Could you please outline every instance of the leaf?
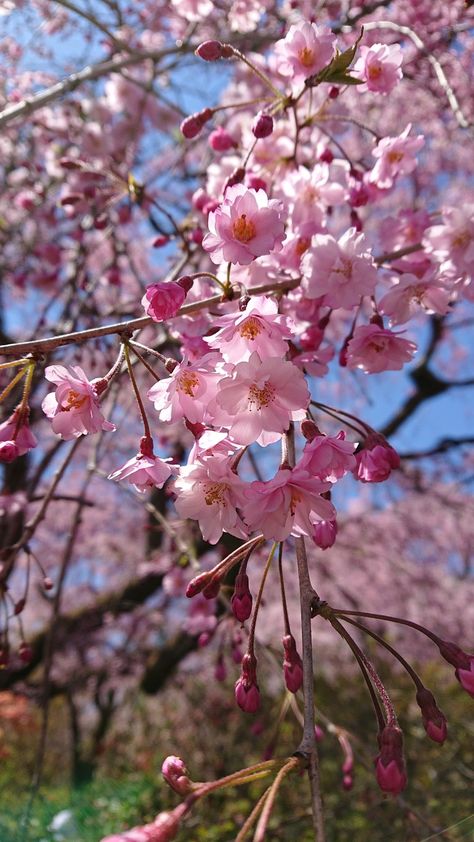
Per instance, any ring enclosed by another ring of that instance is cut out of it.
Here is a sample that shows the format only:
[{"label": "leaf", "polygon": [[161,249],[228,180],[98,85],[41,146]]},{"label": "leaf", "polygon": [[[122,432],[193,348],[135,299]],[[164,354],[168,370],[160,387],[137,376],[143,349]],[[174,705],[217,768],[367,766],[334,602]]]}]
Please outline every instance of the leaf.
[{"label": "leaf", "polygon": [[355,77],[347,76],[346,72],[354,58],[359,44],[363,36],[364,32],[363,27],[359,36],[353,46],[343,52],[338,52],[329,64],[318,73],[306,79],[305,84],[306,87],[315,87],[324,82],[328,82],[340,84],[357,84],[362,83],[362,80],[356,80]]}]

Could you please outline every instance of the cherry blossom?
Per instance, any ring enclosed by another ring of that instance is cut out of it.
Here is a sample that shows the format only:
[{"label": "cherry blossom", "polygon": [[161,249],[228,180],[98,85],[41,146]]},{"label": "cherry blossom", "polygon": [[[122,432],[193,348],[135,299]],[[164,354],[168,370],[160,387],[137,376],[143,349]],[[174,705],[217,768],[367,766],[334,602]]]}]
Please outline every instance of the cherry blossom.
[{"label": "cherry blossom", "polygon": [[388,443],[382,435],[374,433],[368,435],[361,450],[356,453],[357,467],[354,472],[357,478],[363,482],[382,482],[386,480],[390,474],[392,470],[400,467],[400,458],[397,452]]},{"label": "cherry blossom", "polygon": [[304,80],[317,73],[329,64],[335,53],[336,38],[330,30],[323,26],[319,26],[313,23],[304,21],[291,26],[285,38],[276,43],[274,49],[275,62],[278,72],[285,77],[290,77],[293,89],[297,88]]},{"label": "cherry blossom", "polygon": [[139,453],[128,461],[120,468],[108,476],[108,479],[118,481],[126,479],[140,492],[144,492],[154,487],[161,488],[176,469],[166,461],[155,456],[153,452],[153,443],[145,437],[142,440]]},{"label": "cherry blossom", "polygon": [[384,137],[379,142],[372,153],[377,160],[369,175],[369,180],[380,188],[385,189],[392,187],[397,176],[410,174],[416,167],[417,163],[415,155],[424,144],[424,136],[408,137],[412,127],[410,123],[398,137]]},{"label": "cherry blossom", "polygon": [[335,482],[340,479],[348,472],[354,469],[356,465],[356,459],[354,455],[355,443],[345,440],[345,434],[342,430],[336,437],[317,435],[312,440],[307,442],[304,448],[302,457],[298,465],[311,475],[323,481]]},{"label": "cherry blossom", "polygon": [[347,348],[347,367],[352,368],[360,368],[365,372],[371,374],[389,370],[400,370],[404,364],[410,361],[417,349],[416,344],[397,335],[388,329],[383,328],[376,324],[370,324],[356,328]]},{"label": "cherry blossom", "polygon": [[50,365],[45,370],[45,378],[56,385],[55,393],[49,393],[42,402],[42,408],[47,417],[51,419],[53,431],[65,440],[70,440],[81,435],[102,431],[115,431],[115,425],[105,420],[99,408],[99,396],[106,384],[102,378],[89,381],[81,367],[77,366]]},{"label": "cherry blossom", "polygon": [[221,456],[207,456],[187,466],[181,467],[174,486],[177,494],[175,505],[179,517],[197,519],[204,539],[213,545],[218,541],[224,531],[241,538],[247,535],[245,525],[237,510],[243,505],[245,484],[233,471],[229,460]]},{"label": "cherry blossom", "polygon": [[437,313],[444,316],[448,311],[451,295],[450,290],[442,284],[441,278],[436,278],[436,269],[421,278],[409,273],[400,274],[398,281],[380,300],[378,304],[379,311],[383,314],[389,316],[391,325],[403,324],[408,321],[421,310],[431,313]]},{"label": "cherry blossom", "polygon": [[443,223],[433,226],[426,231],[425,245],[439,260],[446,261],[448,267],[466,277],[472,278],[474,274],[474,205],[468,204],[462,207],[447,207],[443,209]]},{"label": "cherry blossom", "polygon": [[252,352],[248,362],[237,363],[231,375],[219,380],[217,396],[208,409],[214,417],[214,423],[228,427],[230,437],[239,444],[249,444],[256,441],[264,445],[279,439],[284,431],[288,429],[291,420],[299,420],[303,418],[309,401],[309,393],[304,376],[291,362],[283,361],[277,357],[270,357],[262,361],[256,352]]},{"label": "cherry blossom", "polygon": [[155,283],[147,287],[146,293],[143,297],[141,302],[146,312],[154,321],[159,322],[169,319],[175,316],[182,305],[192,284],[192,279],[183,278],[176,282]]},{"label": "cherry blossom", "polygon": [[250,298],[245,307],[241,312],[220,317],[214,321],[214,326],[222,328],[204,340],[213,348],[219,350],[226,361],[234,363],[248,360],[253,352],[257,352],[262,361],[265,357],[284,356],[288,349],[287,339],[291,338],[293,334],[291,321],[288,317],[278,314],[278,306],[276,302],[267,296],[255,296]]},{"label": "cherry blossom", "polygon": [[216,373],[216,366],[219,360],[219,356],[213,352],[201,357],[197,363],[189,363],[186,357],[173,370],[170,376],[154,384],[148,391],[148,397],[153,403],[161,420],[173,422],[184,417],[192,423],[202,422],[208,415],[208,404],[215,395],[220,375]]},{"label": "cherry blossom", "polygon": [[323,303],[328,306],[351,309],[359,303],[361,296],[373,294],[377,280],[377,271],[370,253],[365,247],[365,237],[352,227],[346,231],[338,241],[330,234],[316,234],[313,238],[311,248],[303,258],[302,266],[305,295],[309,298],[323,298]]},{"label": "cherry blossom", "polygon": [[398,44],[390,45],[375,43],[369,47],[361,45],[359,56],[352,69],[354,76],[364,80],[365,84],[356,86],[359,92],[369,91],[386,95],[390,93],[402,77],[401,65],[403,60],[401,48]]},{"label": "cherry blossom", "polygon": [[250,529],[260,529],[266,538],[281,542],[290,535],[312,535],[313,523],[319,520],[334,520],[336,512],[332,504],[321,496],[331,486],[310,476],[308,472],[299,467],[292,470],[280,469],[275,476],[267,482],[256,481],[252,483],[246,493],[247,501],[243,509],[243,516]]},{"label": "cherry blossom", "polygon": [[280,203],[276,200],[269,200],[264,190],[247,189],[243,184],[236,184],[226,190],[224,201],[220,204],[216,210],[211,212],[208,219],[209,233],[204,237],[202,245],[214,263],[228,261],[242,265],[249,265],[256,257],[270,253],[273,249],[280,250],[284,235],[284,226]]},{"label": "cherry blossom", "polygon": [[28,423],[29,409],[24,410],[20,405],[14,411],[10,417],[0,425],[0,462],[8,463],[30,451],[37,446],[38,442],[36,437],[31,430]]}]

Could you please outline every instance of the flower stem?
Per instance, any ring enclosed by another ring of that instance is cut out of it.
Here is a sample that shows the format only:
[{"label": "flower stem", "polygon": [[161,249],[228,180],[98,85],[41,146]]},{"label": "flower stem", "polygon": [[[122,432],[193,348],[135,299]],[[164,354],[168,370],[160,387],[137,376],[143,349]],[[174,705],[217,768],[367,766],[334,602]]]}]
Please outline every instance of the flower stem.
[{"label": "flower stem", "polygon": [[144,428],[144,434],[147,439],[152,440],[152,437],[150,427],[144,406],[138,387],[132,365],[131,365],[129,348],[127,342],[124,342],[124,353],[128,371],[142,420]]}]

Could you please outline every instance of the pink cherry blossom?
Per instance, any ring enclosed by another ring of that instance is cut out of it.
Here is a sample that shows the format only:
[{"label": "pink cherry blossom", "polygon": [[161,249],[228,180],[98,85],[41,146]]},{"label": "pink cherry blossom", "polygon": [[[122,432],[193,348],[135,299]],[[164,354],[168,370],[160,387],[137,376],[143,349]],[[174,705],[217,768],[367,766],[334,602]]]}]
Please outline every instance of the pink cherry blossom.
[{"label": "pink cherry blossom", "polygon": [[342,430],[336,437],[322,435],[318,435],[306,443],[301,459],[297,465],[307,471],[311,475],[322,481],[328,481],[333,483],[344,476],[348,471],[352,471],[356,466],[356,459],[354,455],[355,443],[345,440],[345,434]]},{"label": "pink cherry blossom", "polygon": [[400,458],[397,452],[389,444],[381,434],[373,433],[368,435],[361,450],[356,455],[357,467],[353,474],[362,482],[382,482],[386,480],[393,469],[399,468],[400,464]]},{"label": "pink cherry blossom", "polygon": [[434,280],[435,269],[426,276],[421,279],[410,273],[404,273],[400,275],[398,281],[380,301],[378,307],[382,314],[389,316],[391,324],[395,325],[405,323],[421,310],[430,313],[445,314],[449,311],[450,291],[442,283],[440,279]]},{"label": "pink cherry blossom", "polygon": [[203,248],[209,252],[211,260],[217,264],[226,261],[243,265],[248,265],[257,257],[281,248],[284,235],[284,223],[282,217],[281,204],[276,200],[269,200],[264,190],[247,189],[243,184],[236,184],[226,190],[224,201],[208,217],[209,233],[203,239]]},{"label": "pink cherry blossom", "polygon": [[175,506],[180,517],[198,520],[204,540],[215,545],[224,531],[241,538],[247,536],[247,530],[238,510],[245,502],[244,492],[245,484],[232,469],[230,460],[221,456],[209,456],[179,469],[179,475],[175,482],[175,488],[177,495]]},{"label": "pink cherry blossom", "polygon": [[254,296],[248,301],[243,311],[221,317],[215,320],[212,325],[222,328],[209,337],[205,337],[205,341],[213,348],[220,351],[225,360],[233,363],[248,360],[253,352],[257,352],[261,359],[268,357],[280,356],[284,357],[288,349],[288,344],[286,340],[292,336],[292,323],[289,318],[278,314],[278,305],[274,300],[266,296]]},{"label": "pink cherry blossom", "polygon": [[377,281],[377,272],[370,251],[365,249],[365,237],[352,227],[337,241],[331,235],[317,234],[313,237],[311,249],[304,256],[302,264],[304,294],[311,299],[323,297],[323,305],[335,308],[351,309],[359,304],[361,296],[373,294]]},{"label": "pink cherry blossom", "polygon": [[30,429],[28,421],[29,413],[29,408],[22,409],[20,405],[14,411],[10,417],[0,425],[0,462],[9,463],[18,457],[23,455],[32,449],[37,446],[38,441]]},{"label": "pink cherry blossom", "polygon": [[361,92],[370,91],[386,95],[390,93],[402,77],[401,65],[403,60],[401,48],[398,44],[390,45],[375,43],[369,47],[365,46],[360,47],[359,56],[351,71],[354,76],[364,80],[365,84],[357,86],[357,90]]},{"label": "pink cherry blossom", "polygon": [[186,279],[182,279],[185,283],[171,282],[154,283],[147,287],[145,294],[141,301],[147,315],[151,317],[155,322],[160,322],[174,317],[177,313],[184,302],[188,291],[192,283],[191,278],[186,284]]},{"label": "pink cherry blossom", "polygon": [[115,425],[105,420],[99,406],[99,395],[103,391],[105,383],[103,378],[89,381],[84,372],[79,366],[70,366],[52,365],[45,368],[45,378],[56,385],[55,393],[49,393],[42,402],[42,408],[47,417],[52,419],[52,430],[66,441],[90,433],[115,430]]},{"label": "pink cherry blossom", "polygon": [[382,190],[392,187],[397,176],[410,174],[415,169],[417,164],[415,155],[424,144],[424,139],[422,135],[414,137],[408,137],[411,130],[411,123],[399,136],[382,138],[372,152],[377,161],[369,175],[369,180]]},{"label": "pink cherry blossom", "polygon": [[228,427],[230,437],[240,444],[249,444],[256,441],[264,445],[276,440],[287,430],[291,420],[301,420],[304,416],[310,397],[304,375],[291,363],[276,357],[268,357],[263,362],[255,351],[247,362],[237,363],[231,375],[220,380],[216,398],[209,410],[214,416],[214,423]]},{"label": "pink cherry blossom", "polygon": [[383,328],[376,324],[371,324],[357,327],[347,347],[347,366],[352,369],[360,368],[366,373],[370,374],[390,370],[400,370],[404,364],[411,360],[417,348],[415,343],[402,338],[388,329]]},{"label": "pink cherry blossom", "polygon": [[184,417],[193,423],[203,422],[207,415],[207,405],[215,395],[218,382],[221,376],[216,371],[216,366],[220,358],[216,353],[208,353],[195,363],[189,363],[186,358],[176,366],[170,376],[154,384],[148,391],[147,396],[153,403],[162,421],[174,422]]},{"label": "pink cherry blossom", "polygon": [[336,45],[336,39],[334,35],[328,28],[304,21],[291,26],[285,38],[277,42],[274,49],[276,68],[281,75],[290,77],[293,88],[295,88],[307,78],[317,73],[330,63],[335,53]]},{"label": "pink cherry blossom", "polygon": [[329,489],[330,485],[314,478],[306,471],[299,467],[291,470],[281,468],[272,479],[266,482],[253,482],[246,493],[247,501],[243,509],[243,517],[251,530],[259,529],[268,540],[281,541],[291,535],[312,535],[313,523],[318,520],[334,520],[336,512],[332,504],[320,495]]},{"label": "pink cherry blossom", "polygon": [[447,268],[471,278],[474,276],[474,204],[466,204],[459,207],[448,207],[443,209],[443,223],[427,229],[424,244],[428,251],[433,253],[437,259],[447,262]]},{"label": "pink cherry blossom", "polygon": [[157,457],[153,453],[153,447],[146,444],[141,445],[140,452],[117,470],[109,475],[108,479],[116,481],[120,481],[126,479],[140,492],[144,492],[154,487],[158,488],[162,488],[165,483],[175,470],[168,462]]}]

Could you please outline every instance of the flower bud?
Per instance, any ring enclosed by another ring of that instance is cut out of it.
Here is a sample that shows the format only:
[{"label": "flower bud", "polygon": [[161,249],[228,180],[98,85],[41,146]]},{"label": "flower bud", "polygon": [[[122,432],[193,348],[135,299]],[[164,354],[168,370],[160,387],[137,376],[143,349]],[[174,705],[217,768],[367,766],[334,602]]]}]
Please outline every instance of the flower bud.
[{"label": "flower bud", "polygon": [[433,694],[426,688],[422,687],[417,692],[416,699],[421,711],[424,728],[428,736],[434,741],[443,744],[447,736],[447,721],[442,711],[438,708]]},{"label": "flower bud", "polygon": [[155,248],[159,248],[163,247],[168,244],[170,238],[164,235],[161,235],[154,239],[153,246]]},{"label": "flower bud", "polygon": [[238,705],[245,713],[256,713],[260,707],[260,695],[258,685],[246,681],[242,678],[239,678],[235,685],[235,698]]},{"label": "flower bud", "polygon": [[207,108],[193,114],[183,120],[180,126],[180,129],[183,135],[187,139],[192,139],[200,133],[206,122],[207,122],[213,117],[213,112],[211,108]]},{"label": "flower bud", "polygon": [[187,795],[192,789],[192,784],[183,760],[176,756],[168,756],[164,761],[162,765],[162,774],[164,779],[172,789],[181,795]]},{"label": "flower bud", "polygon": [[263,112],[259,112],[256,116],[252,126],[252,131],[256,139],[261,139],[266,138],[272,134],[274,125],[272,116]]},{"label": "flower bud", "polygon": [[198,574],[198,575],[191,580],[188,584],[186,590],[186,597],[191,598],[203,591],[205,587],[209,584],[212,574],[208,571]]},{"label": "flower bud", "polygon": [[147,315],[155,321],[160,322],[174,317],[184,302],[186,295],[186,290],[177,282],[164,282],[149,285],[141,301]]},{"label": "flower bud", "polygon": [[330,164],[332,163],[334,159],[334,155],[328,146],[327,148],[323,150],[319,157],[319,160],[324,163]]},{"label": "flower bud", "polygon": [[303,666],[301,658],[297,651],[294,637],[290,634],[284,636],[282,640],[284,651],[284,659],[283,663],[285,683],[289,692],[297,693],[302,685],[303,679]]},{"label": "flower bud", "polygon": [[235,580],[234,591],[231,601],[232,612],[238,621],[242,623],[246,621],[250,616],[252,611],[252,596],[249,587],[249,581],[243,565]]},{"label": "flower bud", "polygon": [[195,51],[195,55],[206,61],[216,61],[222,57],[223,49],[223,44],[216,40],[207,40],[198,46]]},{"label": "flower bud", "polygon": [[407,778],[403,754],[403,736],[401,731],[397,726],[393,724],[387,724],[379,736],[380,753],[375,760],[376,775],[377,781],[382,791],[398,795],[405,787],[407,783]]},{"label": "flower bud", "polygon": [[321,549],[325,550],[333,546],[335,542],[338,529],[336,520],[329,521],[322,521],[314,523],[313,535],[312,535],[314,543]]},{"label": "flower bud", "polygon": [[393,469],[399,468],[400,464],[400,458],[398,454],[389,444],[381,434],[375,433],[371,433],[367,437],[363,444],[362,449],[356,453],[357,466],[354,472],[355,477],[363,482],[382,482],[386,480]]},{"label": "flower bud", "polygon": [[224,152],[236,147],[236,143],[228,131],[221,126],[219,126],[210,134],[208,140],[209,144],[214,151]]},{"label": "flower bud", "polygon": [[255,175],[250,175],[247,180],[247,186],[252,189],[257,190],[263,190],[268,193],[268,185],[266,181],[260,177]]},{"label": "flower bud", "polygon": [[225,183],[224,188],[224,195],[227,188],[235,185],[242,182],[245,177],[246,172],[244,167],[238,167],[232,172]]}]

